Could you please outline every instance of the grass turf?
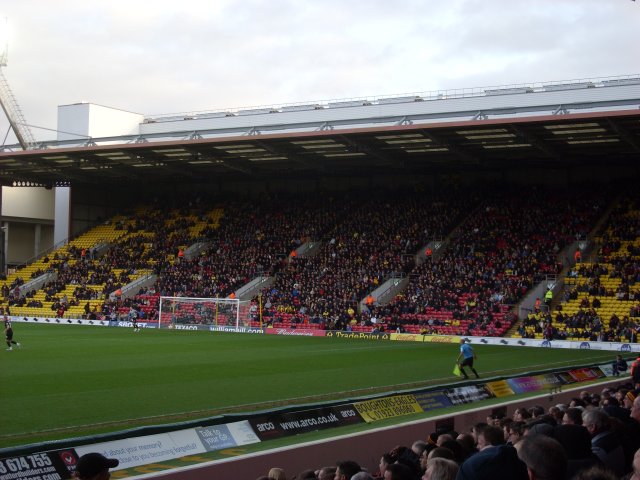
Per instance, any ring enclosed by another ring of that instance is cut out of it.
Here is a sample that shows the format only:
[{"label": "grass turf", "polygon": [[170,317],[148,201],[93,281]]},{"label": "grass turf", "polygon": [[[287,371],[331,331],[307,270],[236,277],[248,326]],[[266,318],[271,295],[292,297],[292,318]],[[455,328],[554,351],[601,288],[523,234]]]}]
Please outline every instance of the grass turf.
[{"label": "grass turf", "polygon": [[[0,425],[0,447],[120,430],[137,426],[168,423],[234,411],[249,411],[283,405],[302,404],[329,399],[353,397],[376,393],[458,381],[451,373],[458,351],[457,344],[433,344],[311,337],[219,333],[149,329],[135,334],[131,329],[27,324],[15,323],[15,338],[23,344],[23,348],[3,353],[0,363],[0,401],[6,418]],[[479,345],[474,347],[478,355],[476,367],[484,378],[540,369],[612,361],[613,352],[505,347]]]}]

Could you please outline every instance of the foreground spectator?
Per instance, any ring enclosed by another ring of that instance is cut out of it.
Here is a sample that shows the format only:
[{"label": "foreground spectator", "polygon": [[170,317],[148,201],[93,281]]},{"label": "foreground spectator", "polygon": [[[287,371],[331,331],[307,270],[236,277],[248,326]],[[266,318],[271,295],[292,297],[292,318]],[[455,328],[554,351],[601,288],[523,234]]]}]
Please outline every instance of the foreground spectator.
[{"label": "foreground spectator", "polygon": [[565,424],[556,426],[553,436],[562,446],[567,456],[567,478],[571,478],[578,472],[596,466],[603,466],[598,457],[594,454],[591,448],[591,439],[589,433],[586,428],[580,425]]},{"label": "foreground spectator", "polygon": [[317,471],[316,474],[318,480],[334,480],[335,475],[336,471],[336,467],[323,467]]},{"label": "foreground spectator", "polygon": [[374,480],[374,478],[367,472],[362,471],[360,472],[359,472],[352,477],[351,476],[351,480]]},{"label": "foreground spectator", "polygon": [[84,455],[79,458],[76,467],[76,478],[83,480],[98,480],[109,479],[110,476],[109,469],[117,467],[119,463],[118,459],[108,458],[99,453],[92,452]]},{"label": "foreground spectator", "polygon": [[527,469],[526,465],[519,459],[515,448],[508,445],[499,445],[497,446],[487,446],[479,452],[473,455],[462,464],[456,476],[456,480],[529,480]]},{"label": "foreground spectator", "polygon": [[338,462],[335,474],[335,480],[349,480],[356,474],[362,470],[359,464],[355,461],[347,460],[347,461]]},{"label": "foreground spectator", "polygon": [[518,457],[525,463],[530,479],[547,480],[564,480],[567,469],[567,457],[561,444],[554,439],[545,435],[538,434],[524,437],[518,445]]},{"label": "foreground spectator", "polygon": [[269,470],[268,475],[269,478],[275,480],[287,480],[285,472],[282,468],[281,468],[274,467]]},{"label": "foreground spectator", "polygon": [[609,471],[600,467],[593,467],[581,471],[571,478],[571,480],[618,480],[619,477],[616,476]]},{"label": "foreground spectator", "polygon": [[383,476],[384,480],[418,480],[418,478],[409,466],[399,463],[395,463],[387,466]]},{"label": "foreground spectator", "polygon": [[462,463],[455,480],[528,480],[526,465],[521,462],[514,447],[509,445],[505,445],[504,435],[500,427],[486,424],[477,428],[477,446],[480,451],[470,457]]},{"label": "foreground spectator", "polygon": [[583,424],[587,429],[591,436],[591,440],[592,450],[602,462],[605,468],[609,469],[616,475],[621,476],[625,473],[624,469],[625,459],[623,447],[619,436],[612,430],[609,416],[601,410],[594,409],[583,412]]},{"label": "foreground spectator", "polygon": [[638,449],[635,454],[633,460],[633,465],[632,463],[633,469],[632,474],[630,478],[630,480],[640,480],[640,449]]},{"label": "foreground spectator", "polygon": [[455,461],[443,458],[433,458],[428,460],[426,470],[421,480],[455,480],[459,467]]},{"label": "foreground spectator", "polygon": [[563,424],[582,425],[583,421],[582,420],[582,408],[571,407],[566,410],[564,414],[562,422]]},{"label": "foreground spectator", "polygon": [[487,425],[478,430],[477,436],[477,448],[481,451],[487,447],[492,446],[496,446],[501,445],[505,443],[504,435],[502,429],[498,427],[491,425]]},{"label": "foreground spectator", "polygon": [[427,442],[426,442],[422,440],[416,440],[412,445],[411,449],[418,457],[422,456],[427,447]]}]

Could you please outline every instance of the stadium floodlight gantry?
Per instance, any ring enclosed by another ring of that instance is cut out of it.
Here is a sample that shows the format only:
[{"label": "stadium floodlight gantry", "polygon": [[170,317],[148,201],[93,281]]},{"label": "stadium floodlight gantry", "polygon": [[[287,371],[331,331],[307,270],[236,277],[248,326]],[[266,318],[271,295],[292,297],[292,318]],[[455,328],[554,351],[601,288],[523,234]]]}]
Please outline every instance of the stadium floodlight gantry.
[{"label": "stadium floodlight gantry", "polygon": [[26,121],[18,103],[13,93],[10,88],[8,81],[4,75],[2,68],[7,65],[8,53],[8,41],[9,37],[8,20],[5,18],[0,21],[0,104],[22,149],[25,150],[36,148],[37,143]]}]

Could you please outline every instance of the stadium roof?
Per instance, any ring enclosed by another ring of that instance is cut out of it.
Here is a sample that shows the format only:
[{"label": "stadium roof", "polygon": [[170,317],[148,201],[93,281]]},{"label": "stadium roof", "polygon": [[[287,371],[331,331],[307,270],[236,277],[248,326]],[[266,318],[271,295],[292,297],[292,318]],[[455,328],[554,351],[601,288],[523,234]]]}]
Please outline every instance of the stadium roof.
[{"label": "stadium roof", "polygon": [[141,126],[139,135],[43,144],[40,150],[0,152],[0,182],[4,185],[55,185],[141,182],[172,183],[219,181],[247,178],[274,178],[391,173],[422,174],[515,168],[560,168],[600,164],[615,165],[635,164],[640,158],[640,79],[625,79],[612,86],[610,82],[546,85],[538,91],[531,89],[486,90],[467,98],[430,101],[422,97],[380,99],[375,102],[336,103],[313,109],[294,108],[234,114],[229,117],[208,114],[176,120],[146,119]]}]

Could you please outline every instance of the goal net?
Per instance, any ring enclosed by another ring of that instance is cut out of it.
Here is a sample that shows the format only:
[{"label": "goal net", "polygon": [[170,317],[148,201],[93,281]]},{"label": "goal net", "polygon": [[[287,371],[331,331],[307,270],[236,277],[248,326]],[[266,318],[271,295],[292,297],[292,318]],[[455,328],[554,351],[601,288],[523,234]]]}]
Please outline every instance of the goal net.
[{"label": "goal net", "polygon": [[193,329],[208,329],[212,326],[239,328],[251,328],[250,307],[250,302],[237,299],[217,298],[165,297],[160,297],[158,328],[183,328],[187,326]]}]

